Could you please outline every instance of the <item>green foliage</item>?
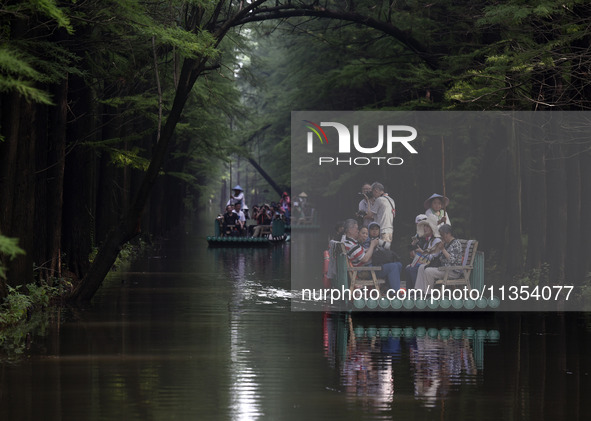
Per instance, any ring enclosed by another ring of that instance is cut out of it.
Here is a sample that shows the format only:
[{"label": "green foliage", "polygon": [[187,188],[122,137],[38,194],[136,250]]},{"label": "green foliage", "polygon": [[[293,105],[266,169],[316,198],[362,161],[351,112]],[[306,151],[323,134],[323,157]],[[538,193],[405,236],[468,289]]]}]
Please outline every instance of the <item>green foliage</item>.
[{"label": "green foliage", "polygon": [[[7,256],[11,260],[20,255],[25,254],[25,251],[18,247],[18,238],[11,238],[4,236],[0,233],[0,256]],[[6,279],[5,267],[0,264],[0,278]]]},{"label": "green foliage", "polygon": [[515,25],[522,24],[526,19],[549,18],[555,15],[559,15],[563,13],[566,5],[552,0],[541,0],[534,2],[519,0],[496,4],[493,6],[488,6],[484,8],[484,15],[478,22],[479,26],[494,24],[505,25],[509,23]]},{"label": "green foliage", "polygon": [[33,303],[30,297],[19,292],[20,286],[13,288],[8,285],[9,294],[0,307],[0,325],[9,325],[14,324],[25,319],[28,312]]},{"label": "green foliage", "polygon": [[541,285],[548,285],[550,277],[550,265],[544,262],[540,268],[535,268],[523,274],[516,276],[513,282],[518,285],[522,285],[530,287]]},{"label": "green foliage", "polygon": [[0,329],[0,362],[20,360],[23,356],[30,345],[31,341],[38,336],[44,336],[46,333],[46,329],[49,325],[51,319],[47,312],[40,312],[32,314],[29,321],[6,326]]},{"label": "green foliage", "polygon": [[[57,2],[53,0],[30,0],[1,6],[0,20],[0,56],[0,92],[16,92],[30,101],[51,105],[51,98],[44,89],[68,75],[90,87],[97,104],[91,117],[107,139],[94,134],[78,142],[110,157],[113,166],[143,171],[149,164],[158,126],[166,121],[174,99],[183,59],[208,58],[208,70],[201,75],[188,98],[163,172],[184,182],[188,198],[219,195],[219,187],[209,188],[213,181],[228,180],[227,162],[232,161],[254,189],[267,189],[266,182],[256,179],[244,158],[255,158],[280,185],[290,185],[290,110],[436,110],[529,109],[548,102],[550,80],[557,81],[555,93],[560,96],[563,106],[574,106],[570,97],[589,88],[588,70],[577,63],[588,63],[589,7],[584,2],[570,1],[559,3],[548,0],[462,3],[444,0],[426,5],[422,2],[355,1],[356,11],[388,23],[426,48],[420,55],[399,40],[362,25],[329,20],[298,18],[233,30],[221,44],[206,28],[217,3],[206,0],[156,2],[107,0],[103,2]],[[452,218],[459,227],[468,225],[475,175],[482,166],[484,139],[459,139],[447,172],[448,188],[453,191]],[[413,180],[415,190],[431,188],[417,180],[421,173],[439,175],[439,161],[435,157],[418,170],[401,169],[396,179]],[[361,174],[355,171],[332,178],[331,194],[340,195]],[[338,10],[352,3],[328,1],[324,6]],[[230,3],[222,14],[231,13],[238,3]],[[76,104],[76,91],[70,91],[71,104]],[[429,150],[429,156],[437,157],[437,151]],[[27,27],[21,34],[16,26]],[[427,154],[425,144],[420,154]]]},{"label": "green foliage", "polygon": [[129,150],[115,149],[110,149],[111,155],[111,162],[116,166],[122,168],[127,167],[137,169],[144,171],[148,168],[149,164],[149,160],[146,158],[140,156],[141,149],[137,147],[133,147]]},{"label": "green foliage", "polygon": [[54,0],[31,0],[14,5],[3,5],[0,14],[0,32],[7,41],[0,43],[0,92],[16,92],[28,100],[34,102],[51,105],[52,101],[47,93],[36,84],[52,82],[64,77],[65,73],[76,71],[70,65],[73,55],[61,47],[48,42],[37,35],[30,38],[18,36],[11,38],[11,26],[15,25],[7,16],[11,16],[16,20],[43,20],[49,17],[49,22],[35,22],[42,26],[50,28],[64,28],[68,34],[72,34],[74,30],[69,17],[64,9],[58,6]]},{"label": "green foliage", "polygon": [[12,359],[17,358],[22,355],[31,339],[31,332],[35,331],[42,335],[45,328],[49,323],[49,318],[45,310],[50,304],[51,300],[59,297],[61,285],[65,284],[65,280],[59,280],[58,286],[51,286],[46,283],[26,285],[27,294],[21,292],[22,286],[14,288],[9,287],[9,294],[0,306],[0,347],[1,353],[0,360],[5,358]]},{"label": "green foliage", "polygon": [[587,45],[591,32],[588,24],[590,5],[577,1],[562,3],[544,0],[529,2],[521,0],[512,0],[483,7],[476,21],[475,29],[480,31],[493,41],[479,45],[473,52],[473,60],[454,82],[447,94],[447,99],[454,102],[462,109],[488,109],[492,108],[525,110],[551,105],[569,109],[588,108],[587,101],[581,94],[589,86],[588,78],[584,75],[589,52],[578,45]]},{"label": "green foliage", "polygon": [[194,58],[200,56],[208,56],[214,58],[219,56],[219,51],[215,48],[216,40],[211,33],[204,31],[199,31],[198,33],[190,32],[178,27],[168,27],[154,26],[152,29],[152,34],[161,44],[174,47],[184,56]]},{"label": "green foliage", "polygon": [[0,45],[0,70],[4,73],[13,74],[18,77],[27,78],[39,81],[43,79],[43,75],[33,68],[29,63],[30,57],[26,57],[22,51],[15,50],[14,48],[7,45]]},{"label": "green foliage", "polygon": [[25,320],[32,311],[41,309],[48,306],[51,299],[59,295],[59,288],[55,286],[51,286],[46,283],[39,284],[26,284],[27,293],[20,293],[22,285],[15,288],[8,286],[8,295],[0,306],[0,327],[7,325],[11,325]]},{"label": "green foliage", "polygon": [[40,284],[27,284],[26,287],[28,291],[28,296],[30,300],[33,307],[38,308],[44,308],[49,306],[51,299],[59,296],[60,289],[56,286],[51,286],[45,283]]},{"label": "green foliage", "polygon": [[29,0],[28,2],[32,10],[35,10],[57,22],[57,25],[66,29],[68,33],[72,34],[74,30],[69,18],[56,3],[54,0]]},{"label": "green foliage", "polygon": [[35,82],[44,79],[44,76],[33,68],[23,53],[5,45],[0,45],[0,92],[8,92],[15,91],[27,99],[33,101],[46,104],[51,104],[51,99],[47,93],[33,86]]},{"label": "green foliage", "polygon": [[[134,259],[138,258],[141,254],[146,252],[149,248],[149,241],[144,238],[140,236],[132,241],[126,243],[122,247],[112,268],[113,272],[117,270],[121,267],[132,262]],[[89,262],[92,263],[96,257],[98,252],[98,248],[94,247],[89,257]]]}]

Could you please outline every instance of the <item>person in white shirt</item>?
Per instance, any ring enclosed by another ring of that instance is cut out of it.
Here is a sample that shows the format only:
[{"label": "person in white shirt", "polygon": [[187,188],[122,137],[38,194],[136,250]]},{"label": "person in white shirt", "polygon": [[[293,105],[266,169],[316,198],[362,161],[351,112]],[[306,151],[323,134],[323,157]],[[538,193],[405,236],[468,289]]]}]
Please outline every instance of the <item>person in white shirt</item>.
[{"label": "person in white shirt", "polygon": [[375,212],[374,221],[380,225],[380,238],[385,241],[392,242],[393,230],[393,220],[395,216],[395,201],[386,193],[382,184],[378,182],[374,182],[372,185],[372,193],[375,199]]},{"label": "person in white shirt", "polygon": [[244,213],[241,209],[241,205],[238,201],[234,206],[234,211],[232,211],[238,215],[238,229],[240,233],[241,236],[243,236],[245,232],[246,224],[246,218]]},{"label": "person in white shirt", "polygon": [[433,215],[437,218],[437,225],[440,226],[444,224],[447,224],[451,226],[451,221],[447,212],[447,207],[449,204],[449,199],[446,197],[435,193],[424,202],[424,206],[426,211],[425,214],[426,216]]},{"label": "person in white shirt", "polygon": [[246,203],[245,199],[244,192],[240,185],[236,185],[232,190],[231,196],[227,203],[227,205],[233,205],[233,206],[237,203],[241,203],[242,210],[245,214],[245,215],[248,219],[248,211],[249,209]]}]

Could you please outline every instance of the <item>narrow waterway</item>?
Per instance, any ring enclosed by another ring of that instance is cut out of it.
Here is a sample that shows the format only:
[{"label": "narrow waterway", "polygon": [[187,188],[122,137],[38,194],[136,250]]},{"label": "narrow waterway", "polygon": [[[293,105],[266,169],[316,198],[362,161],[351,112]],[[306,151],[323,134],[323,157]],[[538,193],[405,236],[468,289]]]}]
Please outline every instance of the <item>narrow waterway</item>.
[{"label": "narrow waterway", "polygon": [[479,420],[587,420],[590,413],[591,317],[583,314],[465,314],[460,315],[380,314],[334,314],[290,311],[290,242],[266,248],[207,248],[208,229],[189,227],[164,242],[163,247],[127,270],[110,275],[89,308],[62,312],[60,322],[30,334],[30,344],[21,358],[3,359],[0,375],[0,420],[384,420],[388,419]]}]

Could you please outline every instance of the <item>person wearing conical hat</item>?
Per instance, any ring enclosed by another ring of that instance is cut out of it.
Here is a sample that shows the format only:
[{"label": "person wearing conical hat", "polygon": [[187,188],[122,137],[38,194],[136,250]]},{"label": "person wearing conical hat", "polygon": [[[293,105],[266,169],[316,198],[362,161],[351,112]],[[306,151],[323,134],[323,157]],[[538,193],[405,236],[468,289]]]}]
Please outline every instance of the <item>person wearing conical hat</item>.
[{"label": "person wearing conical hat", "polygon": [[449,204],[449,199],[446,197],[436,193],[433,193],[424,203],[424,207],[426,211],[424,215],[435,215],[437,219],[437,225],[440,226],[444,224],[447,224],[451,226],[451,222],[449,216],[447,212],[447,208]]},{"label": "person wearing conical hat", "polygon": [[249,208],[246,203],[244,195],[244,191],[241,186],[237,184],[232,190],[231,196],[226,205],[230,205],[234,206],[236,203],[240,203],[242,209],[245,214],[247,219],[249,218],[248,213]]},{"label": "person wearing conical hat", "polygon": [[294,216],[298,222],[298,223],[302,224],[306,223],[307,218],[309,218],[308,209],[308,205],[307,200],[308,196],[305,192],[301,192],[301,193],[297,195],[298,200],[293,203],[294,208]]}]

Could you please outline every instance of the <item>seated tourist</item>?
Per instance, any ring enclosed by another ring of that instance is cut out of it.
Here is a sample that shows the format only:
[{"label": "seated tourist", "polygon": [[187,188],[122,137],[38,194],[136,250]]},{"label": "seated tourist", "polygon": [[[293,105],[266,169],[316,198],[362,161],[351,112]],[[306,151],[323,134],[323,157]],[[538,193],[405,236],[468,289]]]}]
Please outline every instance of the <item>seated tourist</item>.
[{"label": "seated tourist", "polygon": [[369,249],[370,243],[371,241],[369,237],[369,232],[367,227],[363,227],[359,229],[358,242],[363,246],[365,250]]},{"label": "seated tourist", "polygon": [[368,224],[369,235],[369,239],[371,240],[377,238],[379,241],[378,246],[384,249],[390,249],[391,247],[391,242],[383,240],[380,237],[380,233],[381,229],[380,225],[376,222],[372,222]]},{"label": "seated tourist", "polygon": [[285,222],[285,217],[283,208],[277,203],[275,202],[271,202],[270,209],[271,207],[272,216],[272,220],[279,219],[284,220]]},{"label": "seated tourist", "polygon": [[[436,279],[442,278],[444,274],[442,267],[449,266],[460,266],[462,261],[462,247],[460,241],[453,236],[451,226],[447,224],[439,226],[439,231],[442,240],[436,246],[439,250],[440,254],[439,258],[440,262],[440,267],[429,267],[425,265],[421,265],[418,271],[415,288],[423,290],[425,293],[428,289],[432,289]],[[451,270],[447,279],[458,279],[461,275],[461,271],[457,270]]]},{"label": "seated tourist", "polygon": [[441,242],[439,231],[437,225],[437,218],[433,215],[421,217],[425,215],[420,215],[414,220],[417,221],[417,235],[418,239],[414,245],[414,247],[411,251],[411,255],[413,259],[412,263],[404,268],[407,275],[407,288],[414,288],[420,266],[429,264],[435,258],[439,256],[440,252],[439,245]]},{"label": "seated tourist", "polygon": [[222,236],[234,236],[238,235],[238,231],[237,231],[236,227],[238,223],[238,215],[234,211],[234,207],[231,205],[226,206],[226,212],[222,216]]},{"label": "seated tourist", "polygon": [[418,214],[415,219],[415,224],[417,231],[411,239],[411,244],[409,245],[410,259],[414,259],[415,255],[415,251],[417,247],[421,248],[425,248],[426,238],[419,236],[418,231],[418,226],[419,222],[426,220],[427,216],[424,214]]},{"label": "seated tourist", "polygon": [[255,226],[257,225],[256,220],[256,215],[258,214],[259,210],[259,206],[257,205],[253,205],[252,209],[252,213],[251,215],[250,213],[246,220],[250,219],[254,221],[254,223],[252,224],[248,224],[248,230],[247,228],[248,234],[246,235],[250,236],[253,236]]},{"label": "seated tourist", "polygon": [[374,239],[378,239],[378,246],[377,246],[372,259],[375,265],[381,266],[386,263],[390,263],[400,261],[400,257],[398,255],[395,251],[391,249],[391,242],[381,239],[380,236],[381,226],[376,222],[370,222],[368,228],[368,239],[367,244]]},{"label": "seated tourist", "polygon": [[257,225],[253,228],[253,237],[260,237],[265,230],[270,230],[271,228],[272,215],[269,204],[264,204],[266,205],[260,207],[255,215],[255,220]]},{"label": "seated tourist", "polygon": [[[354,219],[347,219],[344,223],[344,229],[345,233],[344,244],[348,257],[353,267],[368,266],[372,266],[372,256],[379,243],[378,239],[371,240],[369,248],[365,250],[358,240],[359,233],[358,222]],[[379,273],[379,276],[385,276],[391,289],[398,290],[400,287],[400,274],[402,266],[400,262],[381,264],[382,269]]]},{"label": "seated tourist", "polygon": [[244,213],[241,208],[242,207],[241,203],[237,202],[234,206],[234,212],[238,217],[237,223],[236,225],[239,235],[241,236],[245,235],[246,231],[246,217]]}]

